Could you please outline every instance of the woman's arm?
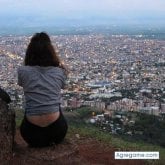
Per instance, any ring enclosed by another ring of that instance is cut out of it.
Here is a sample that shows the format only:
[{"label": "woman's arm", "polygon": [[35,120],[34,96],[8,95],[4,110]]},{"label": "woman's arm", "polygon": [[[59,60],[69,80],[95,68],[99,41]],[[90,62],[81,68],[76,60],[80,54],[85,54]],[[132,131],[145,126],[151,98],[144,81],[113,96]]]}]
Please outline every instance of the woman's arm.
[{"label": "woman's arm", "polygon": [[65,66],[63,62],[62,61],[59,65],[59,67],[63,69],[66,76],[68,76],[69,72],[69,70],[66,66],[66,64]]}]

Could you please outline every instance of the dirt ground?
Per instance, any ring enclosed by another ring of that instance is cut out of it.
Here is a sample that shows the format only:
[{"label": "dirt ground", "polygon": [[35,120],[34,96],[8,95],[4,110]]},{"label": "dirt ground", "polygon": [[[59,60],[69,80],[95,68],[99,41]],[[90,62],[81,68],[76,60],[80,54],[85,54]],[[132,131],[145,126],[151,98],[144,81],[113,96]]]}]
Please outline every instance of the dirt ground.
[{"label": "dirt ground", "polygon": [[119,151],[119,149],[112,147],[106,145],[96,140],[91,138],[81,137],[75,135],[75,137],[70,138],[66,138],[64,142],[61,144],[55,146],[44,148],[39,149],[33,148],[29,148],[22,138],[21,137],[19,132],[17,129],[15,138],[16,144],[12,158],[12,159],[9,164],[10,165],[71,165],[124,165],[142,165],[147,164],[142,160],[115,160],[114,157],[114,153],[115,151]]}]

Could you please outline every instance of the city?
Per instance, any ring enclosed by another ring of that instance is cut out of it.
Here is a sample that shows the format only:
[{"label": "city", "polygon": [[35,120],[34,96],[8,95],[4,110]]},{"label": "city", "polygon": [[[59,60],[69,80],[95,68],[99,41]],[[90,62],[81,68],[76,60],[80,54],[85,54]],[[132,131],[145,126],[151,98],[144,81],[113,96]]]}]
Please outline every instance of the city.
[{"label": "city", "polygon": [[[82,107],[90,107],[95,110],[91,115],[89,121],[102,129],[115,134],[120,134],[123,132],[129,135],[136,134],[142,134],[142,130],[136,130],[128,129],[128,127],[133,125],[135,129],[135,120],[140,118],[139,116],[131,113],[132,112],[157,116],[162,120],[165,116],[165,45],[165,41],[156,39],[143,39],[141,35],[136,35],[132,36],[126,35],[114,35],[92,34],[90,35],[61,35],[51,36],[52,42],[57,52],[68,69],[69,73],[65,88],[62,92],[61,106],[64,110],[73,111]],[[1,87],[7,91],[12,99],[12,103],[9,105],[14,109],[20,109],[24,110],[24,100],[22,88],[17,85],[17,68],[21,65],[23,65],[23,60],[27,45],[30,39],[30,36],[9,36],[0,38],[0,64],[1,68],[0,81]]]},{"label": "city", "polygon": [[[165,111],[165,58],[164,54],[165,46],[165,40],[159,40],[141,39],[140,35],[135,36],[119,35],[105,35],[100,34],[96,35],[65,35],[51,36],[52,41],[59,55],[69,70],[69,75],[66,83],[66,87],[62,92],[63,97],[62,101],[62,105],[65,109],[66,107],[77,108],[83,106],[95,107],[105,112],[124,111],[136,111],[144,113],[151,114],[158,116],[164,115]],[[17,84],[17,68],[22,64],[26,48],[30,38],[29,36],[9,36],[9,37],[0,37],[0,55],[1,75],[0,79],[2,88],[3,88],[10,94],[13,101],[13,107],[22,108],[23,94],[21,89]]]}]

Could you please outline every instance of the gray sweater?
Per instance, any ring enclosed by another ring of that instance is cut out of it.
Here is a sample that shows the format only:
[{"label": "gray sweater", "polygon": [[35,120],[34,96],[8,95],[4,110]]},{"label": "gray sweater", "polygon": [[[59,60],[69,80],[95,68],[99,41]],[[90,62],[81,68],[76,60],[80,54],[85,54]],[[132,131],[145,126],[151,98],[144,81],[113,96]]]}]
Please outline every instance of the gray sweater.
[{"label": "gray sweater", "polygon": [[18,68],[18,85],[22,86],[23,88],[25,99],[25,111],[26,115],[37,115],[46,114],[59,111],[59,106],[61,98],[60,92],[63,87],[64,87],[66,76],[63,69],[58,67],[48,66],[50,67],[30,66],[22,66]]}]

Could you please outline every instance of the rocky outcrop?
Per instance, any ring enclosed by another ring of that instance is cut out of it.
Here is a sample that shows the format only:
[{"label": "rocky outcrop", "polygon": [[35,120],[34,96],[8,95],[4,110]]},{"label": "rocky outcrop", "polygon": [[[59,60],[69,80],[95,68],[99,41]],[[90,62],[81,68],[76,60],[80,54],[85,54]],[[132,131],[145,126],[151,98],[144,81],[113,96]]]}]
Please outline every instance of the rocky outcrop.
[{"label": "rocky outcrop", "polygon": [[0,164],[4,165],[8,163],[12,157],[14,143],[15,125],[15,115],[14,111],[10,110],[7,103],[0,98]]}]

